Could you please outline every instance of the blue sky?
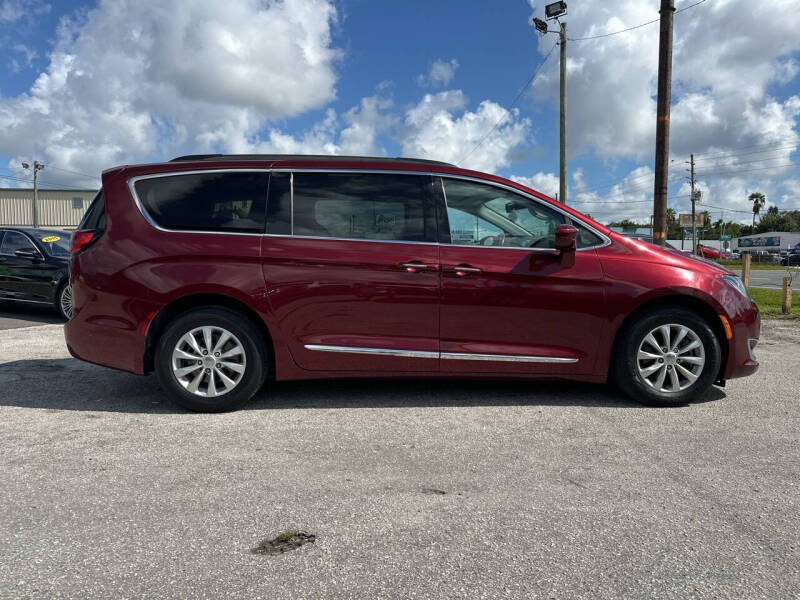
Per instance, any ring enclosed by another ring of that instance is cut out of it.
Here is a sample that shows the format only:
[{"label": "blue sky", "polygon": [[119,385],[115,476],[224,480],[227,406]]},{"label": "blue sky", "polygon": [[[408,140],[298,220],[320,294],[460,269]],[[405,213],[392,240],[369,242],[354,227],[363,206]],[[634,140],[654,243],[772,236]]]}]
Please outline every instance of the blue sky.
[{"label": "blue sky", "polygon": [[[509,106],[555,42],[555,36],[538,37],[530,25],[531,15],[542,16],[543,4],[521,0],[483,1],[390,2],[361,0],[227,0],[61,2],[0,0],[0,185],[26,186],[28,176],[18,163],[35,158],[49,165],[41,177],[52,185],[93,186],[102,169],[121,163],[163,160],[184,152],[293,152],[421,156],[508,176],[552,195],[558,187],[558,51],[557,47],[513,109]],[[670,205],[681,213],[689,206],[685,162],[693,151],[697,156],[699,183],[713,216],[748,220],[746,194],[761,189],[780,208],[800,208],[800,174],[796,166],[800,104],[800,18],[794,2],[775,2],[766,16],[755,3],[736,0],[707,0],[676,15],[671,144]],[[603,221],[625,217],[648,220],[651,208],[658,25],[653,24],[621,34],[568,43],[569,202]],[[624,0],[616,4],[569,1],[568,28],[571,39],[612,33],[658,18],[657,0]],[[676,2],[679,10],[695,2]]]}]

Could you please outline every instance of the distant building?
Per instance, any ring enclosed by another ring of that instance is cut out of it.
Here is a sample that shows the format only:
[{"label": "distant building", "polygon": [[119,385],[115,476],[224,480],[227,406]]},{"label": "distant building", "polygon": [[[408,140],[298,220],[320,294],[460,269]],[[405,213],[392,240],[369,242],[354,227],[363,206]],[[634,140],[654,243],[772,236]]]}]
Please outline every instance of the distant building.
[{"label": "distant building", "polygon": [[741,252],[754,251],[766,251],[776,253],[791,248],[800,243],[800,232],[774,232],[774,231],[734,238],[734,249]]},{"label": "distant building", "polygon": [[[39,226],[44,227],[74,228],[78,225],[82,217],[98,190],[38,189],[38,204]],[[29,188],[0,188],[0,226],[33,226],[33,190]]]}]

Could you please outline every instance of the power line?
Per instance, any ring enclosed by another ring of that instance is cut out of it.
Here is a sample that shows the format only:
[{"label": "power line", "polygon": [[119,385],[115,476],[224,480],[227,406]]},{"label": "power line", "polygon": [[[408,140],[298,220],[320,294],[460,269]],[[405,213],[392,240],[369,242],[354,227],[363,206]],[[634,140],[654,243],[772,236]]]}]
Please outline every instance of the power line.
[{"label": "power line", "polygon": [[745,169],[737,169],[725,171],[715,171],[699,172],[696,174],[708,177],[712,176],[736,174],[757,171],[775,169],[779,169],[789,167],[796,167],[795,163],[787,163],[787,164]]},{"label": "power line", "polygon": [[[743,146],[735,150],[743,150],[755,148],[763,148],[771,146],[777,143],[781,143],[781,141],[772,141],[772,142],[756,144],[753,145]],[[709,158],[715,156],[720,156],[720,154],[711,152],[713,153],[697,154],[696,153],[695,157],[704,157]],[[724,155],[729,153],[727,151],[721,154]],[[797,145],[795,142],[791,145]],[[711,156],[708,155],[711,154]]]},{"label": "power line", "polygon": [[705,155],[696,155],[696,159],[699,156],[705,156],[704,160],[715,160],[721,158],[733,157],[776,152],[780,150],[797,148],[798,143],[788,145],[775,147],[776,148],[769,148],[761,150],[757,150],[748,152],[728,152],[719,154]]},{"label": "power line", "polygon": [[48,164],[47,168],[65,172],[78,175],[89,178],[101,181],[103,180],[99,177],[83,173],[65,169]]},{"label": "power line", "polygon": [[[568,38],[569,41],[583,41],[603,38],[624,33],[630,31],[637,29],[659,22],[660,18],[656,18],[656,19],[628,28],[614,32],[578,38]],[[691,5],[675,11],[674,15],[687,10],[705,2],[707,0],[699,0],[699,1]]]},{"label": "power line", "polygon": [[[87,189],[84,187],[75,186],[61,183],[39,180],[39,183],[51,186],[57,186],[57,188],[63,188],[67,189],[84,191]],[[28,183],[33,183],[33,179],[22,178],[10,175],[0,175],[0,180],[5,180],[21,182]]]},{"label": "power line", "polygon": [[537,67],[529,79],[508,107],[508,112],[503,114],[497,121],[488,133],[484,135],[466,155],[457,162],[462,163],[473,154],[476,149],[481,146],[486,139],[493,133],[510,112],[510,111],[533,82],[536,77],[556,47],[557,43],[555,42],[542,61]]}]

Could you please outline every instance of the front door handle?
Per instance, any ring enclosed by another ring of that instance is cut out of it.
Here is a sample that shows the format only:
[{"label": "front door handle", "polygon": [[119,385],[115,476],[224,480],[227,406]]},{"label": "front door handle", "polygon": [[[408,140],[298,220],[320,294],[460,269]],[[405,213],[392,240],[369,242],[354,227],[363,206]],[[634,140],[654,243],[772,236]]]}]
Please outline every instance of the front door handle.
[{"label": "front door handle", "polygon": [[461,277],[478,274],[481,273],[481,269],[467,264],[461,264],[453,267],[447,270],[454,272],[456,276]]},{"label": "front door handle", "polygon": [[404,269],[410,273],[415,273],[433,269],[436,269],[437,267],[423,263],[419,261],[411,261],[409,262],[403,263],[399,266]]}]

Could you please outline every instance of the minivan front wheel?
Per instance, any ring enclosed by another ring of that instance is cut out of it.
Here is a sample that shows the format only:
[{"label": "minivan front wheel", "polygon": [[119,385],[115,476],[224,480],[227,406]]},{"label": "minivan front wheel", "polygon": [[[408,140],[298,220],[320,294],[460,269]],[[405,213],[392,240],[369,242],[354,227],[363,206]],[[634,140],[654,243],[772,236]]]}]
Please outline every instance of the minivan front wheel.
[{"label": "minivan front wheel", "polygon": [[720,343],[710,326],[702,317],[688,310],[676,307],[655,310],[642,315],[623,332],[617,348],[613,370],[614,379],[618,386],[632,398],[645,404],[665,406],[681,405],[699,397],[712,385],[719,371],[721,359]]},{"label": "minivan front wheel", "polygon": [[192,411],[205,412],[221,412],[238,408],[247,402],[261,386],[266,376],[266,351],[262,337],[250,321],[237,313],[223,308],[205,308],[183,314],[167,327],[157,344],[155,359],[155,370],[161,387],[180,405]]}]

